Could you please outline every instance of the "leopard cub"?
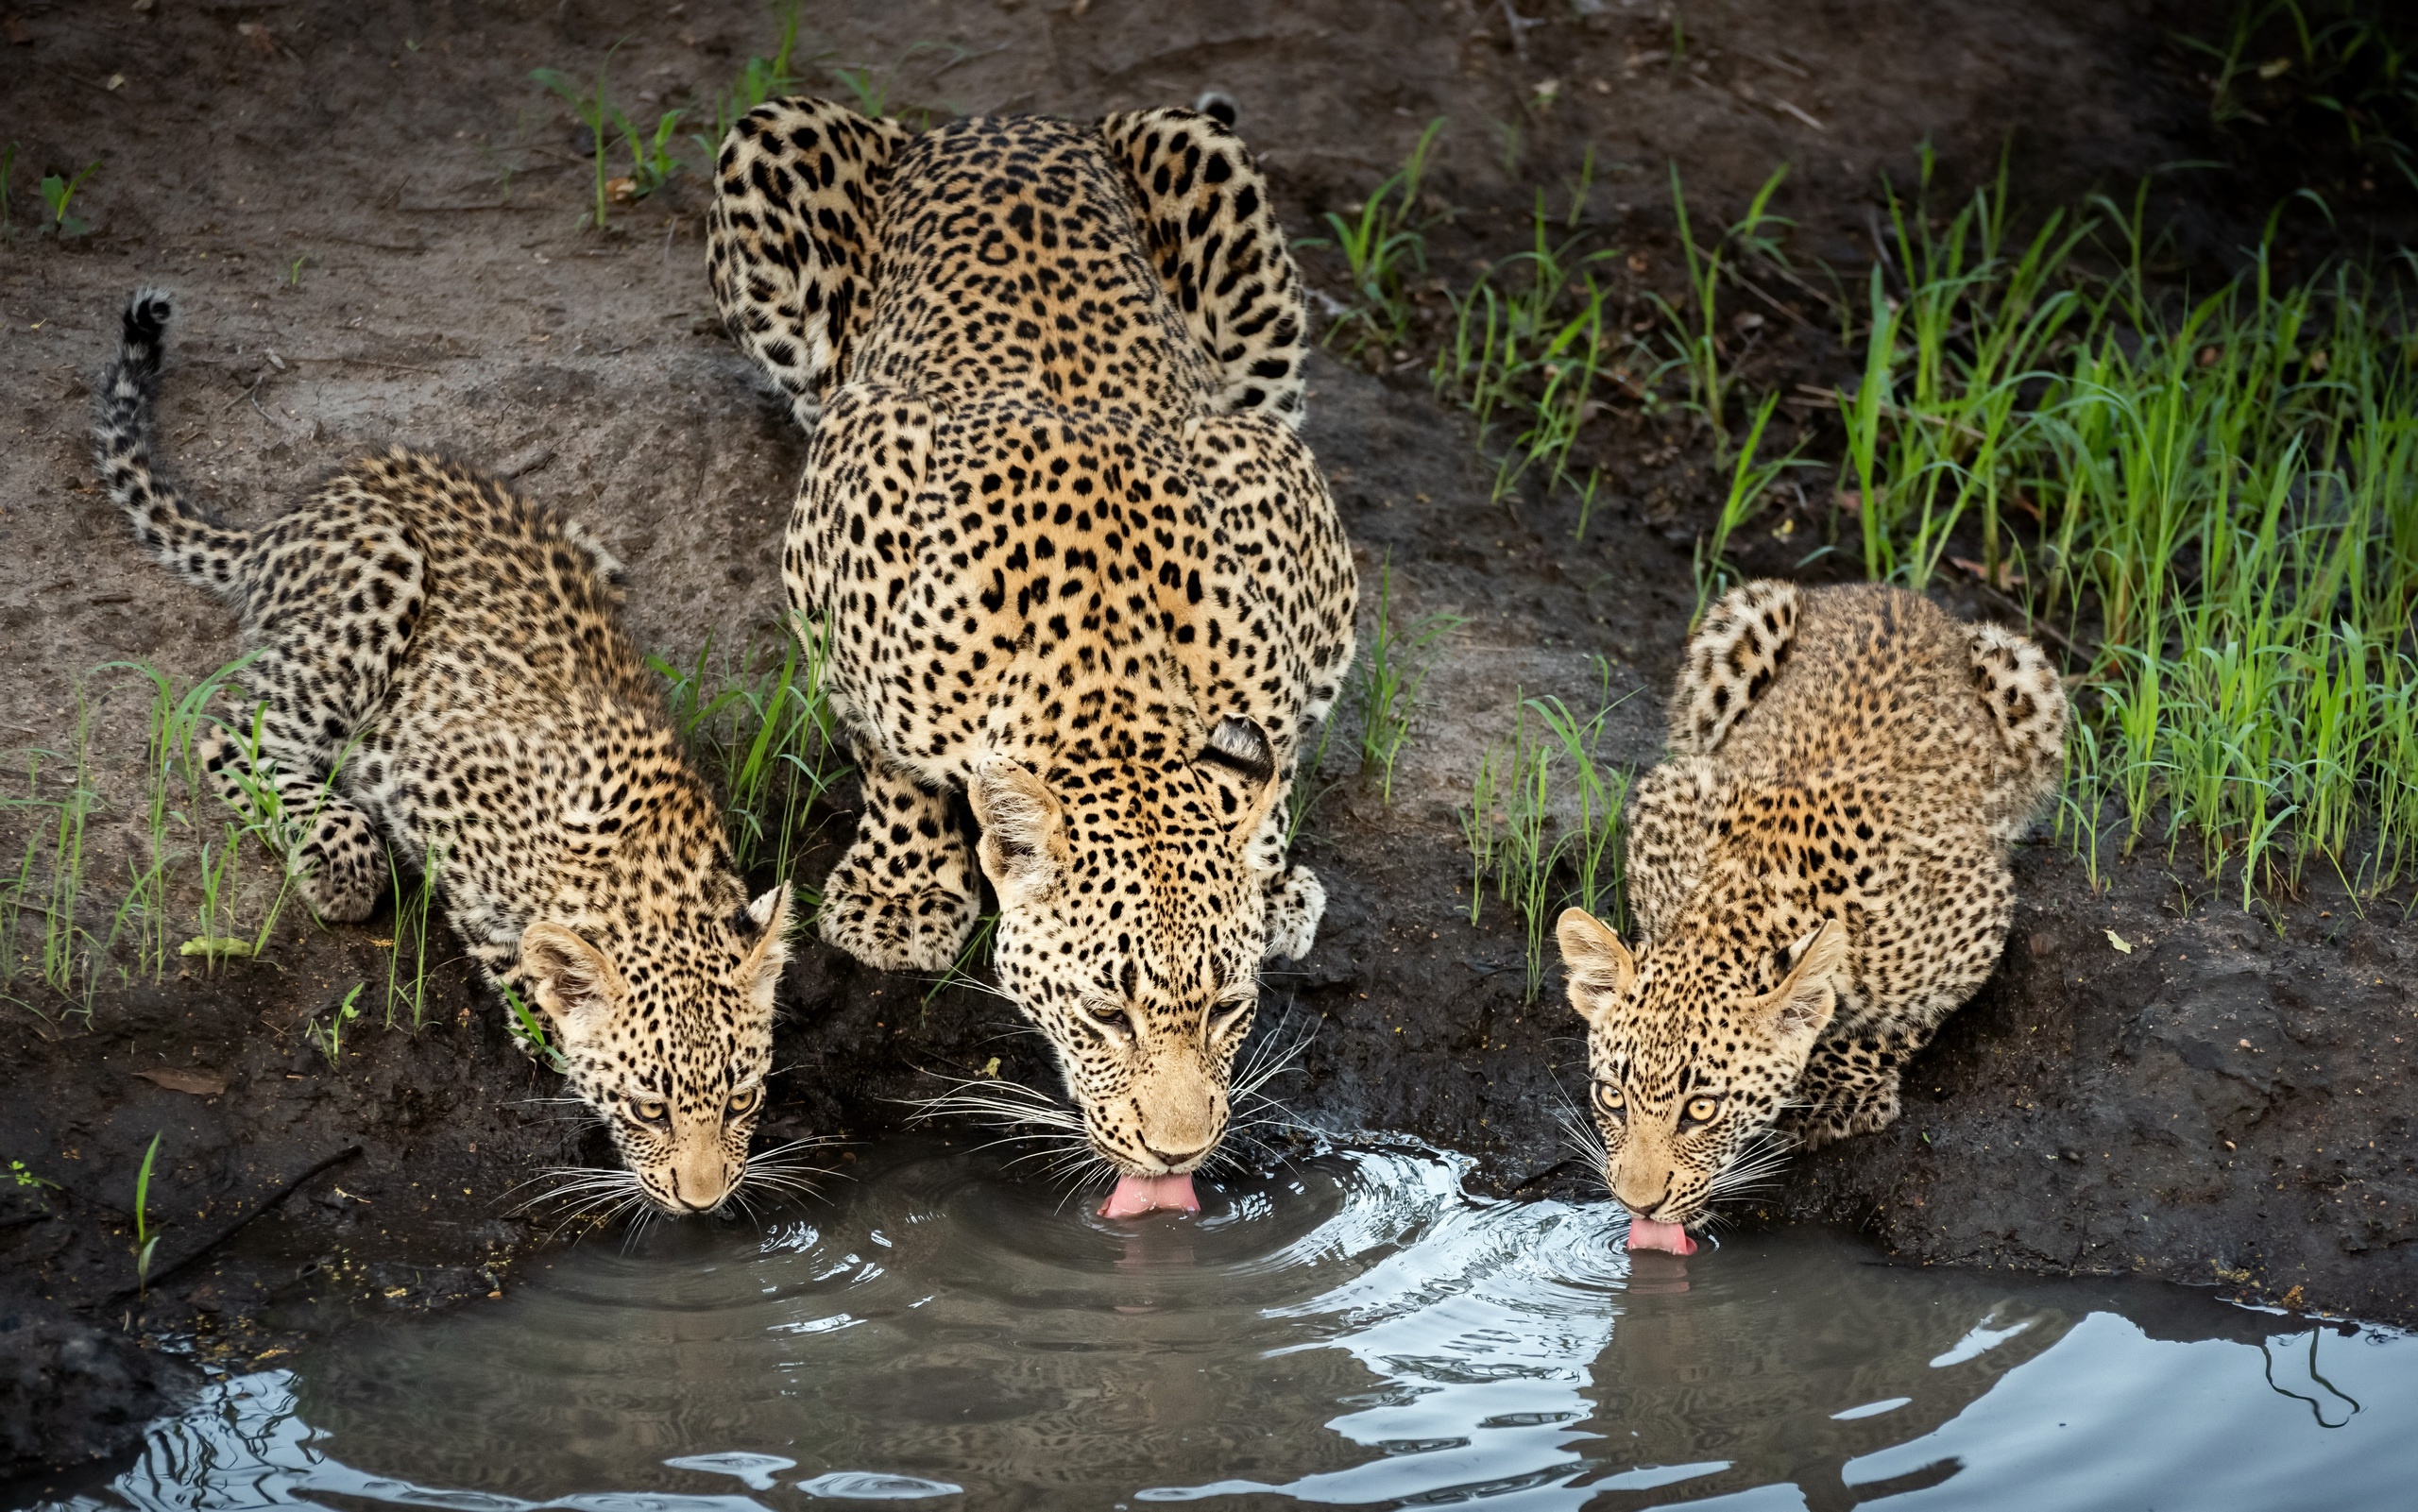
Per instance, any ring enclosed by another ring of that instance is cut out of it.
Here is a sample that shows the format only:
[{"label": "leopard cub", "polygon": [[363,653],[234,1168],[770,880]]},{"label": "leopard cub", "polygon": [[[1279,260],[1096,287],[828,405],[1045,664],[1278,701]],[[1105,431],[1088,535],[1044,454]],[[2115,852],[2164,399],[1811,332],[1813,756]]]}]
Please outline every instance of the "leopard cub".
[{"label": "leopard cub", "polygon": [[1640,937],[1634,951],[1606,924],[1573,909],[1557,928],[1574,1007],[1587,1022],[1593,1119],[1605,1141],[1605,1178],[1632,1216],[1631,1248],[1693,1249],[1686,1233],[1722,1198],[1764,1178],[1787,1150],[1882,1129],[1899,1115],[1900,1067],[1993,971],[2011,922],[2014,891],[2006,852],[2060,774],[2066,709],[2060,676],[2034,643],[1992,625],[1964,626],[1912,592],[1868,586],[1809,589],[1761,580],[1728,594],[1692,639],[1669,711],[1669,757],[1639,783],[1630,809],[1626,877]]},{"label": "leopard cub", "polygon": [[125,310],[120,348],[99,384],[97,467],[142,545],[181,576],[224,597],[241,612],[246,660],[237,675],[255,711],[198,740],[197,756],[229,803],[289,839],[287,867],[320,919],[357,922],[371,913],[388,877],[387,847],[430,868],[448,920],[491,983],[510,986],[549,1021],[572,1088],[608,1127],[626,1170],[573,1180],[591,1206],[652,1204],[673,1214],[716,1210],[763,1164],[748,1152],[770,1063],[774,991],[786,958],[787,887],[749,900],[730,857],[715,795],[687,763],[650,671],[620,624],[620,565],[574,523],[447,459],[395,448],[337,469],[292,511],[250,530],[213,522],[158,473],[150,437],[169,299],[145,290]]}]

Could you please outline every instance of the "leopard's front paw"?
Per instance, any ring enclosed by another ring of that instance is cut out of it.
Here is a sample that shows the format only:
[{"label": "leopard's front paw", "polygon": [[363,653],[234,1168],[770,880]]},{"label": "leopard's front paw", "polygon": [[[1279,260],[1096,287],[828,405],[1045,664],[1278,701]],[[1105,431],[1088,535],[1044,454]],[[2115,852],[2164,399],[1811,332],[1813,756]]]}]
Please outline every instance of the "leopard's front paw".
[{"label": "leopard's front paw", "polygon": [[308,832],[289,857],[289,867],[307,904],[318,918],[328,923],[355,923],[369,917],[389,879],[384,844],[367,815],[354,807],[331,803],[313,819]]},{"label": "leopard's front paw", "polygon": [[1783,1128],[1796,1136],[1802,1149],[1813,1150],[1855,1135],[1880,1131],[1895,1122],[1900,1113],[1899,1074],[1893,1069],[1829,1082],[1806,1104],[1791,1110],[1782,1119]]},{"label": "leopard's front paw", "polygon": [[900,891],[885,890],[870,867],[856,865],[853,853],[840,863],[826,881],[817,920],[824,940],[858,960],[883,971],[944,973],[953,966],[979,922],[978,900],[947,888],[926,885]]},{"label": "leopard's front paw", "polygon": [[1296,864],[1277,875],[1268,883],[1267,905],[1268,942],[1263,959],[1301,960],[1311,950],[1327,903],[1324,888],[1308,866]]}]

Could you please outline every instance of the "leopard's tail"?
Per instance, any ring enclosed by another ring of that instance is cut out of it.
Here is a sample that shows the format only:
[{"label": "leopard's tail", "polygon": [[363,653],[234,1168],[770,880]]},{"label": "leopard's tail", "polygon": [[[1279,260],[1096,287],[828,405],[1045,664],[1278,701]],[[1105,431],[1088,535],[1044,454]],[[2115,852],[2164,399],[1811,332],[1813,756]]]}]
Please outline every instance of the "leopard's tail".
[{"label": "leopard's tail", "polygon": [[232,598],[244,592],[242,567],[250,544],[249,533],[221,525],[198,509],[159,473],[153,450],[154,416],[166,326],[173,310],[168,295],[153,288],[135,293],[123,314],[119,350],[103,373],[99,386],[95,433],[95,462],[112,500],[126,515],[138,539],[159,559],[187,580]]}]

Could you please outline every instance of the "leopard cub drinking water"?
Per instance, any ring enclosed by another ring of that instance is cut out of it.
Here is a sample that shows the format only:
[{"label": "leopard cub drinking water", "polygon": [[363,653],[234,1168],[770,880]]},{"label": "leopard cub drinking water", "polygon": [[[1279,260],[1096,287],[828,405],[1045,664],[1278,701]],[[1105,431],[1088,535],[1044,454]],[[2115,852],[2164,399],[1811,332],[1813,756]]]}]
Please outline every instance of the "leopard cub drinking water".
[{"label": "leopard cub drinking water", "polygon": [[1759,580],[1722,599],[1692,639],[1669,711],[1671,756],[1640,782],[1630,809],[1626,879],[1641,939],[1633,952],[1610,927],[1578,909],[1563,913],[1558,929],[1573,1006],[1587,1022],[1592,1110],[1612,1193],[1631,1212],[1630,1248],[1694,1251],[1690,1235],[1723,1197],[1757,1182],[1796,1144],[1810,1147],[1885,1127],[1898,1116],[1901,1066],[1993,971],[2009,927],[2014,897],[2006,849],[2052,790],[2061,768],[2066,706],[2059,675],[2034,643],[1992,625],[1964,626],[1917,595],[1879,586],[1808,589]]},{"label": "leopard cub drinking water", "polygon": [[366,918],[388,878],[387,846],[417,863],[430,857],[447,919],[492,983],[511,985],[548,1020],[572,1088],[608,1127],[627,1169],[571,1182],[588,1203],[692,1212],[719,1209],[749,1176],[779,1181],[748,1150],[769,1068],[775,988],[786,959],[789,898],[785,884],[749,902],[729,853],[715,795],[687,763],[650,671],[619,622],[621,567],[574,523],[447,459],[397,448],[341,467],[282,517],[248,530],[213,522],[158,473],[150,440],[169,299],[145,290],[125,310],[120,348],[99,385],[97,467],[140,542],[166,565],[238,607],[248,658],[237,675],[258,711],[198,740],[196,755],[229,803],[290,838],[288,866],[300,894],[324,921]]}]

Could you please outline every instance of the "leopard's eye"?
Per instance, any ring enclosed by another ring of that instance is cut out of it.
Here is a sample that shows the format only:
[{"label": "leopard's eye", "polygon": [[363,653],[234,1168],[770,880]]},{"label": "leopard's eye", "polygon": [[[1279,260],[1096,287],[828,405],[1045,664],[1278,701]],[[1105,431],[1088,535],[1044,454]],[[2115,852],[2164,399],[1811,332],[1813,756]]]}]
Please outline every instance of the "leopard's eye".
[{"label": "leopard's eye", "polygon": [[1614,1084],[1598,1082],[1593,1090],[1596,1105],[1605,1113],[1614,1117],[1626,1117],[1626,1099],[1624,1092]]},{"label": "leopard's eye", "polygon": [[761,1087],[750,1086],[734,1094],[726,1102],[726,1113],[731,1116],[742,1116],[754,1111],[759,1102],[761,1095]]},{"label": "leopard's eye", "polygon": [[1127,1010],[1121,1003],[1106,1000],[1098,1000],[1086,1005],[1086,1011],[1097,1022],[1107,1025],[1125,1027],[1129,1025],[1130,1019]]},{"label": "leopard's eye", "polygon": [[1218,1038],[1230,1032],[1255,1005],[1255,996],[1243,996],[1218,1001],[1212,1008],[1211,1029],[1212,1038]]},{"label": "leopard's eye", "polygon": [[668,1119],[668,1104],[661,1100],[648,1099],[630,1099],[629,1106],[631,1113],[639,1121],[651,1125],[662,1125]]},{"label": "leopard's eye", "polygon": [[1690,1122],[1699,1124],[1711,1121],[1718,1111],[1719,1099],[1711,1096],[1698,1096],[1689,1099],[1683,1109],[1684,1117]]}]

